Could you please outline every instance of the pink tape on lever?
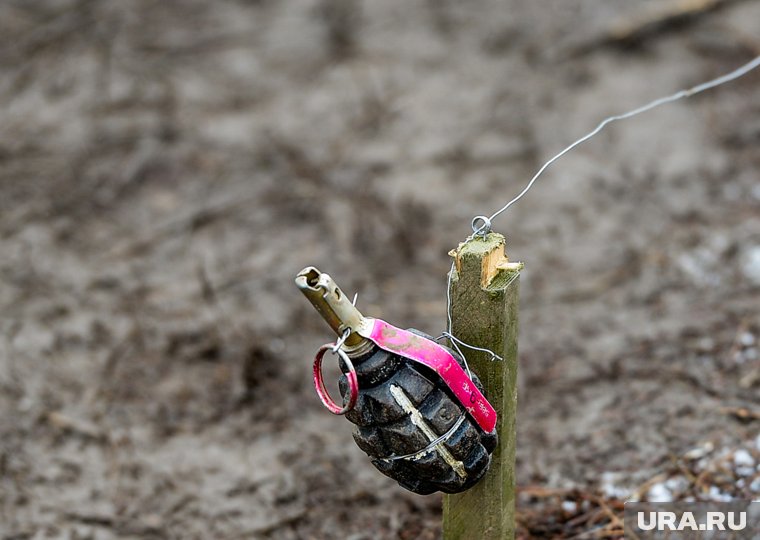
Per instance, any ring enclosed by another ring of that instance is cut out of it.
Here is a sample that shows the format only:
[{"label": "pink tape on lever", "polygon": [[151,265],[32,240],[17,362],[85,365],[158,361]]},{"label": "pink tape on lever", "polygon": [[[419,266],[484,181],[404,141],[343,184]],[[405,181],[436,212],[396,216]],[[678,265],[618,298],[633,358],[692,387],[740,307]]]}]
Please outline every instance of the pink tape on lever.
[{"label": "pink tape on lever", "polygon": [[433,341],[405,330],[397,328],[382,320],[374,319],[373,326],[368,336],[360,330],[359,333],[373,342],[383,349],[424,365],[432,369],[441,376],[457,398],[477,423],[485,432],[490,433],[495,428],[497,419],[496,411],[474,384],[465,371],[447,350]]}]

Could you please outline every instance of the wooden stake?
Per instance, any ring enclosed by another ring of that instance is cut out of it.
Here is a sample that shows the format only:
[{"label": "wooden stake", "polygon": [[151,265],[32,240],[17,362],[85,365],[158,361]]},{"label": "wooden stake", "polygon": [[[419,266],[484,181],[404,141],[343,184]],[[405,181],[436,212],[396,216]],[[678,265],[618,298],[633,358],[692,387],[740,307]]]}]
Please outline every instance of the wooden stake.
[{"label": "wooden stake", "polygon": [[491,360],[489,354],[463,348],[471,370],[477,374],[484,386],[486,397],[495,408],[499,417],[497,427],[499,442],[493,454],[491,465],[484,478],[471,489],[463,493],[443,496],[443,536],[445,540],[500,540],[513,538],[515,533],[515,469],[517,349],[519,273],[523,264],[509,262],[505,254],[505,238],[501,234],[489,233],[485,239],[477,238],[463,244],[450,253],[455,260],[450,289],[452,308],[452,335],[471,345],[491,350],[502,357],[503,361]]}]

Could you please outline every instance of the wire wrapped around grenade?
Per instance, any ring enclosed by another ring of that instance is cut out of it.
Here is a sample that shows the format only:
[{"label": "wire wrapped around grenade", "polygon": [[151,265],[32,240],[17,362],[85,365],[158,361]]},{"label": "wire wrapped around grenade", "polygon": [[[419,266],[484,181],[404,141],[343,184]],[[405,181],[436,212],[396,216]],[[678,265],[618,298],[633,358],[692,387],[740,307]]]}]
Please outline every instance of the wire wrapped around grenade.
[{"label": "wire wrapped around grenade", "polygon": [[[456,493],[468,489],[480,480],[490,465],[491,455],[497,443],[495,412],[482,394],[482,386],[475,375],[467,376],[465,362],[455,351],[437,344],[431,337],[416,330],[401,330],[383,321],[363,317],[327,274],[310,267],[300,272],[295,282],[341,338],[336,344],[323,346],[315,364],[315,383],[321,398],[332,412],[343,414],[356,426],[353,434],[355,442],[371,459],[372,464],[384,474],[396,480],[403,487],[421,495],[435,492]],[[344,406],[335,405],[327,396],[321,376],[321,358],[328,349],[340,354],[341,375],[339,383]]]}]

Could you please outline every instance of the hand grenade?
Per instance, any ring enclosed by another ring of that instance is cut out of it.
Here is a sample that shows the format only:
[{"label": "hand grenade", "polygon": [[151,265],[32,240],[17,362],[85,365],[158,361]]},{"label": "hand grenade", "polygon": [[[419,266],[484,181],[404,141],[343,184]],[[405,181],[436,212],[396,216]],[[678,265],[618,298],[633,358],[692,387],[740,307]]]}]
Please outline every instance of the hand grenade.
[{"label": "hand grenade", "polygon": [[[472,487],[482,478],[489,466],[496,443],[496,412],[483,395],[481,382],[471,373],[460,355],[419,331],[399,329],[381,320],[364,317],[328,275],[308,266],[297,275],[296,284],[340,338],[334,343],[319,348],[314,364],[314,381],[317,392],[324,405],[334,414],[344,414],[356,427],[353,433],[354,441],[370,458],[373,465],[382,473],[396,480],[403,487],[420,495],[434,492],[457,493]],[[344,405],[335,404],[325,389],[321,366],[323,357],[327,351],[339,355],[342,374],[339,383]]]}]

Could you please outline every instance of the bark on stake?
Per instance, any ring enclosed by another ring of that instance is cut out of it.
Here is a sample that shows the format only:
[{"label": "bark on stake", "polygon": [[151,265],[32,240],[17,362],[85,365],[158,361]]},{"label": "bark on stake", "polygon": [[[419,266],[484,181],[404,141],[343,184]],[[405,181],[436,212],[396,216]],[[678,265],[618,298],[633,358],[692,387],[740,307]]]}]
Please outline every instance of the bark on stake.
[{"label": "bark on stake", "polygon": [[496,410],[499,417],[497,427],[499,442],[494,452],[490,469],[479,483],[464,493],[443,496],[443,536],[445,540],[500,540],[513,538],[515,531],[515,449],[518,311],[519,274],[523,264],[509,262],[505,254],[505,238],[501,234],[489,233],[485,239],[478,237],[450,252],[455,261],[450,287],[452,316],[452,335],[471,345],[491,350],[503,357],[503,361],[491,360],[488,353],[464,349],[471,369],[479,376],[484,386],[486,396]]}]

